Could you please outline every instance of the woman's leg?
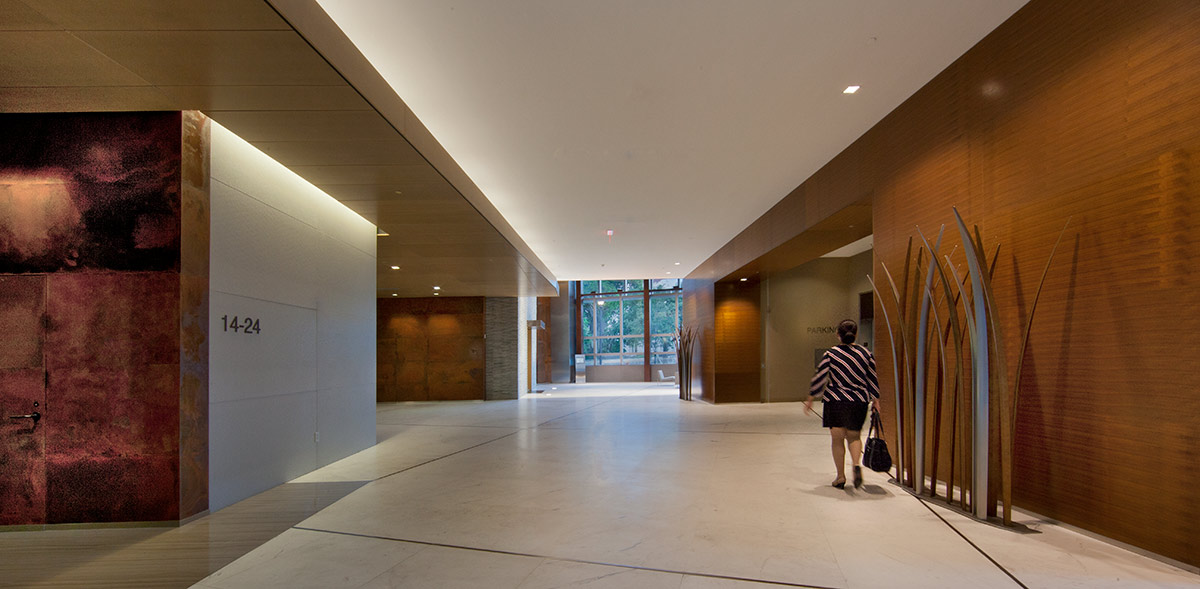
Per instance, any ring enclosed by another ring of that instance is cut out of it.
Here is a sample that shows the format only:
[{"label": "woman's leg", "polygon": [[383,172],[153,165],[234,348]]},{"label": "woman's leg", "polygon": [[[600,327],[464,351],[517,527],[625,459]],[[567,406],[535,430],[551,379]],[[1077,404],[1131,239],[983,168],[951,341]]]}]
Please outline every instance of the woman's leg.
[{"label": "woman's leg", "polygon": [[844,468],[846,428],[836,427],[831,427],[831,447],[833,459],[837,474],[836,482],[842,482],[846,481]]},{"label": "woman's leg", "polygon": [[851,454],[851,458],[853,466],[860,466],[862,451],[861,430],[845,430],[844,435]]}]

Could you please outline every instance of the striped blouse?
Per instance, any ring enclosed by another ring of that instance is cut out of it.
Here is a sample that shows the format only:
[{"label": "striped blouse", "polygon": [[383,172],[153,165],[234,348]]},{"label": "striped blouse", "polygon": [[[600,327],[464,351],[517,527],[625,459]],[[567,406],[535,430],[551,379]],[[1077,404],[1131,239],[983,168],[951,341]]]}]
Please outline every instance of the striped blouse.
[{"label": "striped blouse", "polygon": [[824,388],[823,400],[852,401],[866,402],[879,397],[879,392],[875,360],[870,351],[863,346],[852,344],[842,344],[832,348],[824,354],[811,381],[810,395],[814,396],[820,394]]}]

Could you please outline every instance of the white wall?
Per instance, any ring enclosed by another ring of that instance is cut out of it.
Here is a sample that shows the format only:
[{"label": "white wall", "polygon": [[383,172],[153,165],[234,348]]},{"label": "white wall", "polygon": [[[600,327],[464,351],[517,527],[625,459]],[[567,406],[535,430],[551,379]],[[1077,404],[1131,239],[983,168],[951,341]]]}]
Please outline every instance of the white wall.
[{"label": "white wall", "polygon": [[[214,122],[212,138],[210,313],[210,509],[214,511],[375,444],[376,227]],[[258,319],[261,333],[249,334],[225,330],[231,317]]]}]

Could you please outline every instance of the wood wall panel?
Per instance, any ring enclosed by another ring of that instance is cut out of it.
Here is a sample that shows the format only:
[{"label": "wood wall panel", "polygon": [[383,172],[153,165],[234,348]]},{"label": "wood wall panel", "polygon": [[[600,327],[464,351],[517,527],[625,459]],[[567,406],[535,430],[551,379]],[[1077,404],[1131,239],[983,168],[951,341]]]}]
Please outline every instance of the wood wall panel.
[{"label": "wood wall panel", "polygon": [[729,282],[715,283],[707,280],[685,279],[683,286],[682,325],[693,327],[697,331],[692,374],[693,398],[713,403],[736,402],[759,402],[761,398],[761,327],[760,288],[758,282]]},{"label": "wood wall panel", "polygon": [[[978,224],[989,249],[1002,245],[994,283],[1007,362],[1015,365],[1022,330],[1045,259],[1067,217],[1073,218],[1045,285],[1025,360],[1017,419],[1014,489],[1016,505],[1192,565],[1200,565],[1200,507],[1194,499],[1200,480],[1191,449],[1200,443],[1200,397],[1195,394],[1200,368],[1194,354],[1200,347],[1200,280],[1194,270],[1200,257],[1196,237],[1200,176],[1200,4],[1190,0],[1097,3],[1085,0],[1033,0],[706,262],[697,272],[718,278],[775,248],[771,236],[804,230],[819,221],[826,202],[842,206],[864,196],[871,197],[877,278],[884,262],[896,274],[902,269],[908,240],[918,226],[928,235],[953,222],[951,207],[957,206],[969,224]],[[880,324],[876,336],[881,387],[886,397],[893,388],[887,334]],[[962,243],[951,225],[945,248]]]},{"label": "wood wall panel", "polygon": [[691,382],[693,398],[712,403],[716,402],[715,387],[716,326],[714,281],[698,279],[685,279],[683,283],[682,302],[683,307],[681,320],[683,325],[692,327],[696,333]]},{"label": "wood wall panel", "polygon": [[481,297],[429,297],[414,299],[378,299],[377,359],[378,365],[377,400],[381,402],[447,400],[483,400],[486,394],[485,365],[485,299]]},{"label": "wood wall panel", "polygon": [[762,332],[760,282],[719,282],[715,286],[715,393],[714,402],[761,402],[761,350]]}]

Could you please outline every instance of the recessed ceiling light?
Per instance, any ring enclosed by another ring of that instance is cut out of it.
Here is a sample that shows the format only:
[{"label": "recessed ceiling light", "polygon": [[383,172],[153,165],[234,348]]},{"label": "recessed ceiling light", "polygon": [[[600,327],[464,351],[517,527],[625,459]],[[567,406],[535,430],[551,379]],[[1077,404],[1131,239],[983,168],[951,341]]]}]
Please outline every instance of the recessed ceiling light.
[{"label": "recessed ceiling light", "polygon": [[857,92],[860,88],[860,86],[856,85],[851,85],[846,88],[843,92],[845,94],[853,94]]},{"label": "recessed ceiling light", "polygon": [[389,267],[393,270],[399,270],[400,268],[400,266],[396,265],[392,265]]},{"label": "recessed ceiling light", "polygon": [[745,282],[749,279],[747,278],[741,278],[740,280],[741,282]]},{"label": "recessed ceiling light", "polygon": [[434,296],[440,296],[440,293],[436,292],[435,291]]},{"label": "recessed ceiling light", "polygon": [[666,274],[669,275],[672,273],[669,271],[667,271]]},{"label": "recessed ceiling light", "polygon": [[678,266],[679,265],[682,263],[678,262],[674,262],[674,265]]},{"label": "recessed ceiling light", "polygon": [[433,290],[437,291],[440,290],[441,287],[439,286],[433,286]]},{"label": "recessed ceiling light", "polygon": [[396,297],[399,295],[396,293],[392,293],[392,295],[390,296]]}]

